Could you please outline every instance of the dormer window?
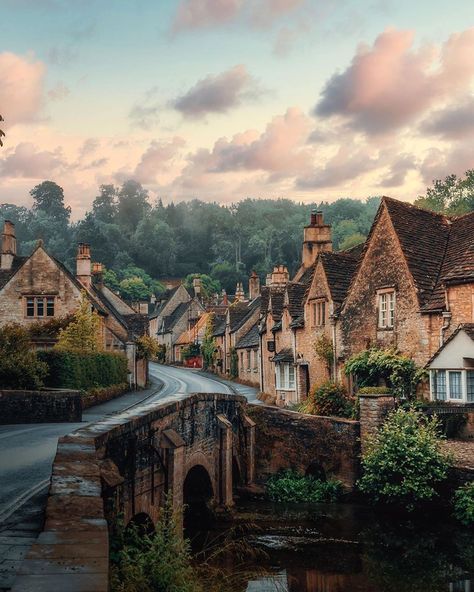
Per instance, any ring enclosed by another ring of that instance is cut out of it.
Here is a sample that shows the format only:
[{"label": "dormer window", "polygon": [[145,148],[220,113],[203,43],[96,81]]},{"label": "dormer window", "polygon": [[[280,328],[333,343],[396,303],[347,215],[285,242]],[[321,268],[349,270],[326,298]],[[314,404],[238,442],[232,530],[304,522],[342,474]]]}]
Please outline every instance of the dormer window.
[{"label": "dormer window", "polygon": [[391,289],[377,291],[378,305],[378,327],[381,329],[393,329],[395,320],[395,291]]}]

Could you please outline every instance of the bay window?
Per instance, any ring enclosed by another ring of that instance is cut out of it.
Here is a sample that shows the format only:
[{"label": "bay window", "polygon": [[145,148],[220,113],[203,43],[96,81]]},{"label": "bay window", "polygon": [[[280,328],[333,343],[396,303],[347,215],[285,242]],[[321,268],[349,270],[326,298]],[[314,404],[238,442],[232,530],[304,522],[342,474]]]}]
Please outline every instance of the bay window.
[{"label": "bay window", "polygon": [[440,370],[430,370],[430,387],[432,400],[449,401],[463,403],[474,403],[474,369],[456,369],[450,370],[440,369]]}]

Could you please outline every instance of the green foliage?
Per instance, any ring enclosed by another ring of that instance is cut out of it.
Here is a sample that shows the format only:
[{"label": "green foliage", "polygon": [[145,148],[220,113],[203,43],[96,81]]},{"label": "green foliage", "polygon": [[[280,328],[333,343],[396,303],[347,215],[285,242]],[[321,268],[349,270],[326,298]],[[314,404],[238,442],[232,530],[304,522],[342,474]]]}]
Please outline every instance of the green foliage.
[{"label": "green foliage", "polygon": [[357,379],[357,383],[359,387],[379,386],[382,381],[390,388],[394,395],[401,397],[412,397],[419,382],[424,379],[426,374],[424,370],[418,368],[412,359],[397,353],[395,349],[387,349],[383,350],[373,347],[352,356],[345,364],[345,375],[353,374]]},{"label": "green foliage", "polygon": [[60,329],[58,340],[55,347],[58,350],[66,352],[73,352],[83,354],[89,354],[103,350],[103,344],[101,328],[102,324],[99,315],[92,307],[84,290],[81,295],[81,302],[79,307],[74,314],[72,319],[65,328]]},{"label": "green foliage", "polygon": [[300,406],[300,412],[307,413],[314,415],[342,417],[351,418],[354,413],[354,402],[347,392],[344,386],[340,384],[328,381],[316,387],[308,397]]},{"label": "green foliage", "polygon": [[363,387],[359,389],[358,390],[358,394],[391,394],[391,389],[385,386],[381,386],[377,387]]},{"label": "green foliage", "polygon": [[129,302],[146,301],[153,295],[161,295],[165,290],[164,286],[159,282],[150,277],[144,270],[133,265],[129,264],[118,272],[108,269],[104,271],[103,279],[106,286],[119,295],[125,300]]},{"label": "green foliage", "polygon": [[50,338],[52,339],[57,338],[61,330],[66,328],[74,318],[73,315],[68,315],[64,317],[54,317],[45,322],[40,322],[40,321],[29,324],[28,331],[31,338]]},{"label": "green foliage", "polygon": [[230,377],[233,379],[238,377],[238,355],[236,350],[233,346],[230,351]]},{"label": "green foliage", "polygon": [[433,181],[433,186],[429,188],[424,196],[419,196],[415,203],[418,207],[422,207],[437,212],[455,215],[461,215],[470,212],[474,210],[474,168],[465,172],[465,178],[459,178],[454,174],[449,175],[443,180],[440,179]]},{"label": "green foliage", "polygon": [[456,490],[454,496],[453,500],[454,512],[457,519],[467,526],[474,526],[474,482],[470,482],[465,484]]},{"label": "green foliage", "polygon": [[199,344],[196,343],[192,343],[182,349],[181,352],[181,356],[183,361],[185,361],[191,358],[200,356],[201,354],[201,348]]},{"label": "green foliage", "polygon": [[189,544],[182,536],[180,530],[180,518],[178,514],[172,511],[169,501],[161,512],[154,534],[144,533],[138,526],[130,525],[125,529],[121,526],[117,527],[111,543],[111,592],[203,592],[195,570],[192,565]]},{"label": "green foliage", "polygon": [[201,281],[201,293],[204,298],[211,298],[215,294],[221,292],[221,286],[219,281],[214,279],[207,274],[193,273],[187,275],[184,282],[185,287],[189,290],[193,288],[193,280],[199,278]]},{"label": "green foliage", "polygon": [[214,314],[210,313],[208,320],[206,324],[205,334],[201,345],[201,349],[203,357],[204,365],[204,369],[209,368],[213,366],[215,358],[215,352],[217,345],[215,338],[213,337],[214,325]]},{"label": "green foliage", "polygon": [[10,324],[0,327],[0,388],[9,389],[36,389],[41,387],[48,370],[46,364],[39,360],[36,353],[31,346],[29,332],[17,324]]},{"label": "green foliage", "polygon": [[46,363],[48,370],[45,383],[48,387],[57,388],[64,388],[84,390],[128,382],[127,360],[124,355],[106,352],[83,354],[52,349],[38,352],[38,356],[41,361]]},{"label": "green foliage", "polygon": [[344,238],[340,244],[340,250],[347,250],[352,248],[365,242],[367,236],[359,232],[355,233],[350,235]]},{"label": "green foliage", "polygon": [[334,355],[333,344],[331,340],[324,334],[316,340],[313,346],[315,352],[319,359],[325,362],[329,373],[331,372],[331,368],[334,360]]},{"label": "green foliage", "polygon": [[157,357],[159,351],[160,345],[156,339],[151,337],[147,335],[142,335],[136,340],[137,350],[137,354],[138,358],[143,359],[149,360]]},{"label": "green foliage", "polygon": [[166,345],[164,344],[159,344],[157,350],[156,356],[156,360],[160,363],[165,363],[166,359]]},{"label": "green foliage", "polygon": [[360,489],[370,497],[372,501],[388,503],[412,510],[424,502],[432,501],[437,495],[437,486],[446,479],[451,460],[440,450],[439,423],[435,417],[429,418],[414,410],[397,409],[391,412],[379,431],[368,441],[366,450],[362,459],[363,475],[359,482]]},{"label": "green foliage", "polygon": [[295,502],[334,502],[338,500],[342,493],[342,484],[336,480],[331,480],[325,481],[317,479],[312,476],[305,476],[291,470],[285,470],[269,478],[266,484],[267,494],[271,501],[288,503]]}]

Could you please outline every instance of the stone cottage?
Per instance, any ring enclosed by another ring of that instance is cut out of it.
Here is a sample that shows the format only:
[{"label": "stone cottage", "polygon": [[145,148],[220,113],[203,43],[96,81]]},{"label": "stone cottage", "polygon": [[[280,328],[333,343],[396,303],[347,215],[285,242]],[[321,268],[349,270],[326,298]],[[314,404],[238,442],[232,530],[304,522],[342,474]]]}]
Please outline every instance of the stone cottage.
[{"label": "stone cottage", "polygon": [[31,255],[24,257],[18,255],[14,225],[7,220],[3,228],[0,258],[0,324],[17,323],[25,327],[38,323],[44,323],[52,319],[65,317],[75,312],[81,299],[81,294],[85,293],[92,306],[98,313],[102,322],[103,343],[106,350],[122,352],[127,356],[131,385],[144,386],[147,381],[147,363],[137,356],[137,338],[148,333],[148,316],[137,313],[102,283],[102,265],[92,264],[89,244],[79,244],[76,261],[76,275],[72,274],[62,263],[47,252],[40,240]]}]

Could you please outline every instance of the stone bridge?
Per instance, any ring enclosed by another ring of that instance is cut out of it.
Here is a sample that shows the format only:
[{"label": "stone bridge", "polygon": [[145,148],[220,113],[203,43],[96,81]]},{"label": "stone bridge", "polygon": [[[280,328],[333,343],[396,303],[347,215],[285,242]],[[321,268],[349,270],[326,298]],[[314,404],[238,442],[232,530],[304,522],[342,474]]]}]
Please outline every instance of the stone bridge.
[{"label": "stone bridge", "polygon": [[150,520],[155,523],[167,494],[172,495],[174,506],[192,505],[196,501],[210,501],[216,506],[232,506],[235,487],[264,481],[278,470],[291,467],[301,471],[340,479],[349,491],[357,478],[359,447],[359,422],[333,418],[309,416],[264,406],[249,405],[244,397],[227,394],[196,394],[183,396],[167,403],[149,403],[106,418],[60,439],[54,463],[43,531],[24,561],[12,591],[17,592],[65,592],[106,592],[108,588],[109,564],[109,546],[108,527],[120,513],[126,522]]}]

